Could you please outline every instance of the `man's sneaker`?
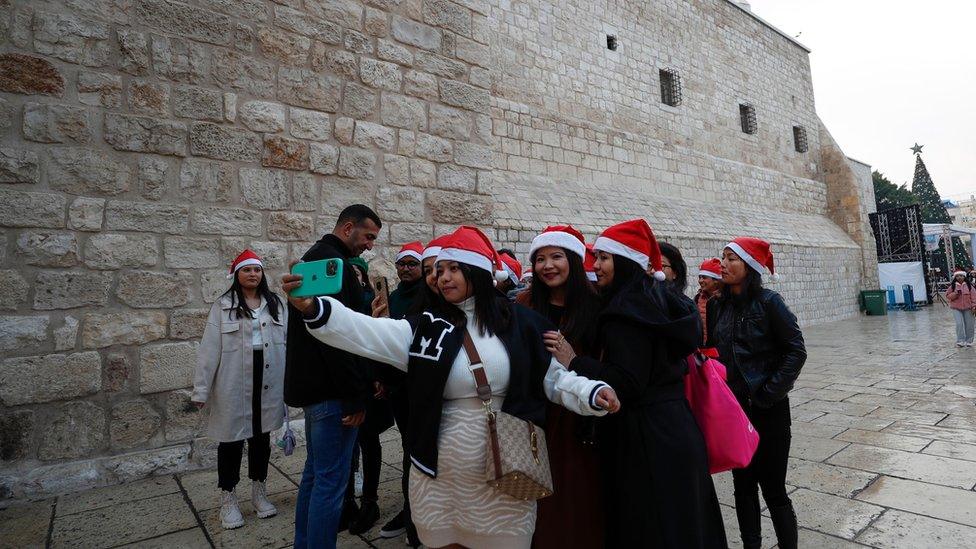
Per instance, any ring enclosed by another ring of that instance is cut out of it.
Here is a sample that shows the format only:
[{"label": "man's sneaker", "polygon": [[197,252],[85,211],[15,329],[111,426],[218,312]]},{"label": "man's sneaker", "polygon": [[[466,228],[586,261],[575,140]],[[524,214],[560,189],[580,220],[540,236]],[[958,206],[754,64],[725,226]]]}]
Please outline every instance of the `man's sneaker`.
[{"label": "man's sneaker", "polygon": [[402,509],[397,515],[383,526],[379,533],[380,537],[386,539],[394,538],[404,534],[407,529],[407,524],[408,520],[405,512]]},{"label": "man's sneaker", "polygon": [[244,520],[235,493],[221,490],[221,505],[220,514],[221,524],[224,529],[233,529],[238,528],[244,525]]},{"label": "man's sneaker", "polygon": [[266,486],[264,482],[252,481],[252,492],[251,501],[258,518],[269,518],[277,515],[277,508],[268,500],[266,492]]},{"label": "man's sneaker", "polygon": [[376,501],[363,500],[361,505],[359,514],[349,527],[349,533],[355,535],[360,535],[370,530],[379,519],[379,509]]}]

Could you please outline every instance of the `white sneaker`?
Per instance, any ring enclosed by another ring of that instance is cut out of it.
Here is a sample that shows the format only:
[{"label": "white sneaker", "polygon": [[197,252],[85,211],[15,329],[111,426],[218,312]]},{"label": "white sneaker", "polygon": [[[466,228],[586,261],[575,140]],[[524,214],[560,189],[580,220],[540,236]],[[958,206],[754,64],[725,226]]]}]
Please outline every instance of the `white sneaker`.
[{"label": "white sneaker", "polygon": [[965,346],[968,347],[972,347],[973,345],[973,343],[972,342],[969,342],[965,343]]},{"label": "white sneaker", "polygon": [[266,492],[266,486],[264,482],[252,481],[252,496],[251,501],[258,518],[268,518],[277,515],[277,508],[268,500]]},{"label": "white sneaker", "polygon": [[233,529],[238,528],[244,525],[244,519],[238,504],[237,498],[235,492],[221,490],[221,505],[220,514],[221,524],[224,529]]},{"label": "white sneaker", "polygon": [[957,347],[961,347],[960,348],[965,346],[965,344],[961,342],[957,342],[956,345]]}]

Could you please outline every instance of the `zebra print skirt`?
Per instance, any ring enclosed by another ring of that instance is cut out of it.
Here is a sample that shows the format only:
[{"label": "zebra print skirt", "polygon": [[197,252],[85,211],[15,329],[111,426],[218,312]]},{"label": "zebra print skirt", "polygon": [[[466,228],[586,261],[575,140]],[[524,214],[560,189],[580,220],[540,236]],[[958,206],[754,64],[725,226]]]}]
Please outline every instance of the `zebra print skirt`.
[{"label": "zebra print skirt", "polygon": [[[536,503],[517,500],[486,485],[485,476],[487,426],[481,401],[477,397],[444,401],[438,445],[438,477],[433,479],[411,466],[409,478],[409,494],[412,517],[421,541],[428,547],[440,547],[452,544],[459,544],[472,549],[489,548],[530,548],[536,520]],[[500,410],[503,400],[495,396],[493,406]]]}]

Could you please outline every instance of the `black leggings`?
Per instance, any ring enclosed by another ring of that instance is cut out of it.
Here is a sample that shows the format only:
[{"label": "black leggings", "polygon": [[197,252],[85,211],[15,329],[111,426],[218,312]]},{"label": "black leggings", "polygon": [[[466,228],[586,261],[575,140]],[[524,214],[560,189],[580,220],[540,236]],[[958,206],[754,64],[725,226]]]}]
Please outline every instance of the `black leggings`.
[{"label": "black leggings", "polygon": [[791,503],[786,491],[786,477],[791,436],[791,417],[788,397],[766,409],[752,407],[745,399],[740,399],[740,403],[759,435],[760,442],[752,461],[747,468],[733,470],[734,498],[741,532],[745,535],[760,532],[760,510],[758,489],[761,488],[763,497],[768,507],[773,508],[782,507]]},{"label": "black leggings", "polygon": [[[247,439],[248,447],[248,476],[251,480],[263,482],[267,479],[269,458],[271,453],[270,442],[270,432],[263,432],[261,423],[262,411],[261,397],[263,390],[263,381],[264,359],[262,350],[253,350],[252,395],[251,404],[252,430],[253,436]],[[240,481],[240,467],[242,460],[244,444],[244,440],[230,442],[219,442],[217,454],[218,482],[218,488],[227,491],[232,491]]]}]

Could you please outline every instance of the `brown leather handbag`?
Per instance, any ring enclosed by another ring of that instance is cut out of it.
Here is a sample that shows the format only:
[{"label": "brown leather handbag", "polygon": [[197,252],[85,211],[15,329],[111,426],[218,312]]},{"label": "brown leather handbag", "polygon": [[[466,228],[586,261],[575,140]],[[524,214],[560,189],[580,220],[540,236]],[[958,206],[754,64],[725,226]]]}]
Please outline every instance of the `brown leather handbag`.
[{"label": "brown leather handbag", "polygon": [[486,466],[486,482],[494,488],[517,499],[528,501],[541,499],[553,495],[553,484],[544,431],[532,423],[503,412],[492,410],[492,391],[479,354],[469,333],[465,330],[463,344],[470,361],[477,388],[477,393],[485,408],[488,431]]}]

